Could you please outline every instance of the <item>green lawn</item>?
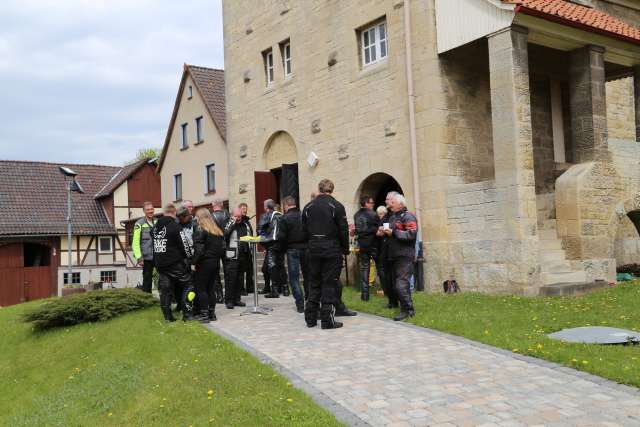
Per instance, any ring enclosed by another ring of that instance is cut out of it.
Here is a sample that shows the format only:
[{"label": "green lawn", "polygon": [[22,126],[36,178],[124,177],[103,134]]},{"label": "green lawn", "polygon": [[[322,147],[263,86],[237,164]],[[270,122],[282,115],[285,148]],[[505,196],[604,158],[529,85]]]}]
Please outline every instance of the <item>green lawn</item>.
[{"label": "green lawn", "polygon": [[291,386],[282,376],[233,344],[213,334],[200,324],[179,322],[164,324],[158,308],[141,310],[106,322],[80,325],[41,333],[33,333],[29,325],[23,324],[19,317],[30,304],[0,309],[0,380],[2,384],[0,396],[0,425],[15,426],[207,426],[281,426],[285,425],[332,426],[341,425],[331,414],[317,406],[307,395]]},{"label": "green lawn", "polygon": [[[640,388],[640,346],[606,346],[563,343],[547,338],[546,334],[566,328],[592,325],[617,327],[640,331],[640,283],[636,282],[578,297],[531,298],[527,297],[486,295],[477,293],[463,293],[454,295],[415,293],[414,298],[416,316],[407,321],[413,324],[438,330],[461,336],[515,352],[552,361]],[[346,288],[344,294],[345,302],[350,308],[386,317],[393,317],[398,311],[384,308],[387,299],[375,296],[368,302],[362,302],[354,288]]]}]

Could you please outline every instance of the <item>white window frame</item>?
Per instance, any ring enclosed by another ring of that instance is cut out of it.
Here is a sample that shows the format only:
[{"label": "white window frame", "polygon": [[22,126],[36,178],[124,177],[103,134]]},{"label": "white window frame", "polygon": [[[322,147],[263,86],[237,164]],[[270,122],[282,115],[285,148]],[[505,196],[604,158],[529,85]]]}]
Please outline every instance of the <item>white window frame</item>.
[{"label": "white window frame", "polygon": [[193,89],[192,85],[189,85],[188,88],[188,99],[192,99],[193,95]]},{"label": "white window frame", "polygon": [[181,149],[183,150],[189,147],[188,140],[188,123],[183,123],[181,126],[181,132],[182,142]]},{"label": "white window frame", "polygon": [[[113,241],[112,237],[108,236],[101,236],[99,237],[98,238],[98,253],[101,254],[111,254],[113,251]],[[103,241],[108,241],[109,243],[109,249],[107,250],[103,250],[102,247],[101,242]]]},{"label": "white window frame", "polygon": [[195,118],[196,138],[196,144],[198,144],[204,142],[204,133],[203,120],[203,116],[202,116]]},{"label": "white window frame", "polygon": [[[179,174],[175,174],[173,177],[173,191],[174,201],[178,201],[182,200],[182,175],[180,172]],[[178,187],[178,180],[180,181],[180,185]],[[178,194],[178,190],[179,192],[181,194]]]},{"label": "white window frame", "polygon": [[[63,275],[63,283],[64,285],[73,284],[80,284],[81,282],[81,276],[80,272],[72,272],[71,275],[71,283],[69,283],[68,276],[69,272],[64,272]],[[74,281],[74,277],[76,277],[79,279],[76,281]]]},{"label": "white window frame", "polygon": [[291,45],[290,41],[287,41],[282,44],[282,52],[283,62],[284,76],[289,78],[292,74],[292,64],[291,49]]},{"label": "white window frame", "polygon": [[275,77],[274,70],[274,66],[273,49],[269,49],[263,52],[265,71],[266,85],[269,86],[273,84]]},{"label": "white window frame", "polygon": [[[386,19],[375,24],[365,28],[360,33],[360,42],[361,48],[362,66],[364,67],[383,61],[387,58],[389,53],[388,37]],[[381,31],[385,35],[381,38]],[[367,62],[367,55],[369,59]]]},{"label": "white window frame", "polygon": [[105,282],[105,278],[102,276],[107,274],[105,273],[112,273],[113,279],[115,279],[105,283],[117,283],[117,271],[115,270],[103,270],[101,271],[100,272],[100,281],[104,283]]},{"label": "white window frame", "polygon": [[[215,163],[211,163],[204,166],[204,186],[205,194],[209,194],[214,193],[216,192],[215,167]],[[209,183],[209,173],[210,169],[213,169],[213,189],[210,188]]]}]

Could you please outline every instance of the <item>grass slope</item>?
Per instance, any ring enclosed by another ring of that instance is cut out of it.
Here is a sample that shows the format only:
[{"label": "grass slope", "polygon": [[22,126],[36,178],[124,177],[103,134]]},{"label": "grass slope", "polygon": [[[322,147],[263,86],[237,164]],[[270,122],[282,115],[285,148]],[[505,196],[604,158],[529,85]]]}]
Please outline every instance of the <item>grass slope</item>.
[{"label": "grass slope", "polygon": [[213,334],[199,324],[178,322],[167,324],[161,321],[159,308],[146,309],[105,322],[81,325],[39,333],[32,332],[31,327],[20,320],[21,314],[33,304],[0,309],[0,377],[3,383],[0,398],[0,425],[23,426],[116,426],[125,425],[148,426],[247,426],[316,425],[331,426],[341,425],[331,414],[319,407],[304,393],[295,389],[280,375],[231,343]]},{"label": "grass slope", "polygon": [[[446,332],[519,353],[548,360],[614,380],[618,382],[640,387],[640,346],[607,346],[564,343],[547,338],[547,334],[566,328],[585,326],[604,326],[617,327],[640,331],[640,284],[633,283],[577,297],[558,297],[552,298],[485,295],[477,293],[464,293],[453,295],[416,293],[413,298],[417,315],[409,320],[413,324]],[[384,308],[387,299],[373,296],[369,302],[362,302],[354,288],[346,288],[343,296],[348,306],[353,309],[386,317],[393,317],[398,311]]]}]

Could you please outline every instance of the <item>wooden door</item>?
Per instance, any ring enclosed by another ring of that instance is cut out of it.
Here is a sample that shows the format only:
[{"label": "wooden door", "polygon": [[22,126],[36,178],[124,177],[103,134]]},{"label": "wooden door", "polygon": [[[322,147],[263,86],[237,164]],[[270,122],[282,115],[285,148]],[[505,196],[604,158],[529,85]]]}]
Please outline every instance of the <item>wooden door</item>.
[{"label": "wooden door", "polygon": [[[256,224],[256,234],[259,234],[258,225],[260,217],[264,212],[264,201],[268,199],[278,200],[278,186],[276,176],[271,172],[254,171],[255,189]],[[262,245],[258,245],[258,249],[261,253],[264,249]]]},{"label": "wooden door", "polygon": [[0,246],[0,306],[5,306],[17,304],[24,301],[25,297],[24,293],[23,266],[23,243],[12,244]]},{"label": "wooden door", "polygon": [[51,297],[52,296],[51,275],[50,267],[24,267],[23,277],[25,297],[26,301]]}]

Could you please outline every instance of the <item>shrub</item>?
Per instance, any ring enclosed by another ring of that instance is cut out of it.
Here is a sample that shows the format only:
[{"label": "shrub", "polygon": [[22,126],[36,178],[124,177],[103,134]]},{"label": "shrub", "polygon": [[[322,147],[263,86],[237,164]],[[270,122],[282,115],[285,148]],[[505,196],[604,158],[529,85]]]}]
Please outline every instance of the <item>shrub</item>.
[{"label": "shrub", "polygon": [[634,263],[630,264],[626,264],[618,266],[616,270],[617,273],[626,273],[634,275],[632,276],[640,277],[640,264]]},{"label": "shrub", "polygon": [[156,305],[157,301],[153,296],[135,289],[113,289],[72,295],[64,298],[53,299],[38,307],[25,313],[24,321],[31,322],[36,330],[44,330],[57,327],[77,324],[87,322],[105,321],[124,313]]}]

